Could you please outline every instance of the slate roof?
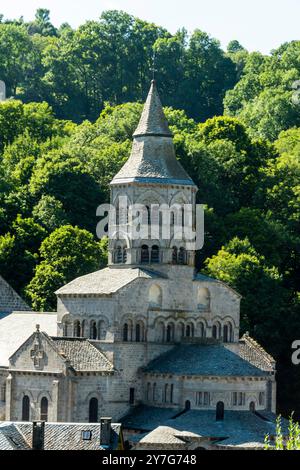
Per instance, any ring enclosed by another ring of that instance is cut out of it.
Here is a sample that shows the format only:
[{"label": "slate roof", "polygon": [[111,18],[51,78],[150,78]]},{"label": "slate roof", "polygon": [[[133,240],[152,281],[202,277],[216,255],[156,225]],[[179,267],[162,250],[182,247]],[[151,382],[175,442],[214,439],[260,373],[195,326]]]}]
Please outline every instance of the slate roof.
[{"label": "slate roof", "polygon": [[[45,425],[45,439],[44,450],[105,450],[100,445],[100,424],[96,423],[47,423]],[[0,450],[4,450],[31,449],[32,443],[32,423],[20,422],[2,422],[0,425]],[[111,448],[117,450],[121,431],[121,425],[114,422],[111,426],[112,430],[111,437]],[[92,435],[91,440],[82,440],[82,431],[91,431]],[[18,446],[11,443],[12,439],[18,443]]]},{"label": "slate roof", "polygon": [[157,90],[155,82],[153,81],[137,128],[133,135],[134,139],[130,157],[121,169],[113,179],[111,184],[121,184],[130,182],[171,184],[196,186],[176,158],[172,135],[168,126],[163,110]]},{"label": "slate roof", "polygon": [[150,88],[143,110],[138,126],[133,135],[133,137],[148,135],[158,135],[163,136],[172,137],[172,134],[170,130],[165,116],[163,111],[162,106],[159,95],[157,89],[155,80],[152,80]]},{"label": "slate roof", "polygon": [[238,355],[221,345],[191,344],[181,344],[151,362],[144,370],[146,372],[162,374],[167,374],[197,376],[216,376],[220,377],[229,376],[264,376],[267,374],[243,359]]},{"label": "slate roof", "polygon": [[113,371],[113,366],[103,353],[90,343],[88,339],[82,338],[72,338],[50,337],[59,352],[65,359],[69,361],[71,366],[77,371]]},{"label": "slate roof", "polygon": [[[141,406],[122,420],[125,429],[132,429],[144,432],[148,430],[149,434],[140,436],[143,444],[153,444],[153,442],[172,443],[174,438],[181,440],[189,438],[194,440],[197,435],[199,439],[214,439],[217,443],[218,447],[230,448],[231,447],[239,447],[243,448],[247,447],[262,448],[264,444],[265,435],[275,436],[276,432],[276,415],[270,412],[265,412],[253,413],[249,411],[225,411],[224,417],[224,421],[216,421],[216,414],[214,410],[192,410],[184,412],[178,416],[178,410],[173,409],[158,409],[153,407]],[[288,421],[282,418],[282,425],[283,433],[287,433],[288,425]],[[162,412],[160,418],[157,410]]]},{"label": "slate roof", "polygon": [[39,324],[42,330],[51,336],[57,335],[57,313],[49,313],[45,312],[41,313],[33,312],[27,312],[14,312],[1,319],[0,320],[0,366],[4,367],[8,367],[9,363],[9,359],[12,355],[28,338],[36,328],[36,325]]},{"label": "slate roof", "polygon": [[98,295],[108,295],[114,293],[137,278],[142,278],[149,279],[163,277],[158,273],[145,269],[131,267],[133,268],[115,268],[109,267],[84,276],[79,277],[64,286],[55,292],[59,295],[81,294]]},{"label": "slate roof", "polygon": [[17,293],[4,279],[0,274],[0,314],[6,314],[10,313],[15,310],[23,311],[28,311],[31,309],[28,305]]}]

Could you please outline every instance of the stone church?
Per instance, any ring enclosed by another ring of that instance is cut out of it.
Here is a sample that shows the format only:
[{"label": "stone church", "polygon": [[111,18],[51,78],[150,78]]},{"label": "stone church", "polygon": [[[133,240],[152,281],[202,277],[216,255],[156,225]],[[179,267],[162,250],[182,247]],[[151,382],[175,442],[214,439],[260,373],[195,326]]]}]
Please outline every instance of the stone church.
[{"label": "stone church", "polygon": [[[224,446],[245,448],[254,443],[263,443],[265,434],[274,432],[276,405],[275,362],[247,333],[240,340],[240,295],[224,283],[201,274],[195,270],[195,252],[183,241],[156,239],[128,240],[117,236],[110,240],[108,267],[76,279],[57,290],[57,313],[14,312],[0,320],[0,374],[2,418],[11,421],[45,420],[52,422],[98,422],[101,416],[111,416],[114,421],[123,421],[128,438],[133,448],[199,448],[208,448],[221,442]],[[190,204],[195,208],[197,187],[176,159],[172,135],[163,112],[156,85],[153,81],[137,128],[133,136],[132,152],[127,162],[111,182],[111,203],[117,208],[120,197],[126,196],[131,204]],[[118,235],[118,224],[127,224],[127,215],[121,210],[117,217],[115,231]]]}]

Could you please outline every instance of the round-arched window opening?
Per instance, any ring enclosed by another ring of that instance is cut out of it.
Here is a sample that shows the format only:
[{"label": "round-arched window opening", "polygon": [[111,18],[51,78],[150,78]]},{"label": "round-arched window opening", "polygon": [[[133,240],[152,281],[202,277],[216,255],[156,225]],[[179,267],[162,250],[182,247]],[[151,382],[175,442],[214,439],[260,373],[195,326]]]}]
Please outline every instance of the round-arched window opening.
[{"label": "round-arched window opening", "polygon": [[218,402],[216,406],[216,419],[217,421],[221,421],[224,420],[224,402]]},{"label": "round-arched window opening", "polygon": [[41,421],[48,421],[48,399],[46,397],[42,397],[41,402],[41,408],[40,417]]},{"label": "round-arched window opening", "polygon": [[22,421],[29,421],[30,419],[30,400],[29,396],[25,395],[22,400]]},{"label": "round-arched window opening", "polygon": [[149,262],[149,247],[146,245],[142,245],[141,250],[141,263],[144,264],[148,264]]},{"label": "round-arched window opening", "polygon": [[155,246],[152,246],[151,253],[151,263],[159,263],[159,247],[157,245],[153,245]]},{"label": "round-arched window opening", "polygon": [[89,402],[89,422],[92,423],[97,423],[98,421],[98,399],[96,398],[91,398]]},{"label": "round-arched window opening", "polygon": [[185,410],[187,411],[191,409],[191,404],[190,400],[187,400],[185,403]]},{"label": "round-arched window opening", "polygon": [[255,402],[251,401],[253,402],[250,402],[249,408],[250,412],[254,413],[255,411]]}]

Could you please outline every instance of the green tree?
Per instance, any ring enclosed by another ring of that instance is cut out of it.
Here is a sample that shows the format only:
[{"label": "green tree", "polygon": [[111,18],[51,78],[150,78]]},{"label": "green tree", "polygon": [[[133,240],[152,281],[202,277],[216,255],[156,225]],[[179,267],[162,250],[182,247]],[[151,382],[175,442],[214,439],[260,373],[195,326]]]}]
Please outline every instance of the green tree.
[{"label": "green tree", "polygon": [[77,277],[99,269],[105,266],[107,261],[106,246],[106,241],[96,242],[93,237],[89,232],[70,225],[66,225],[55,230],[45,239],[41,245],[40,250],[41,263],[36,268],[35,275],[26,288],[26,294],[31,300],[33,307],[38,310],[45,309],[55,309],[56,302],[54,290]]}]

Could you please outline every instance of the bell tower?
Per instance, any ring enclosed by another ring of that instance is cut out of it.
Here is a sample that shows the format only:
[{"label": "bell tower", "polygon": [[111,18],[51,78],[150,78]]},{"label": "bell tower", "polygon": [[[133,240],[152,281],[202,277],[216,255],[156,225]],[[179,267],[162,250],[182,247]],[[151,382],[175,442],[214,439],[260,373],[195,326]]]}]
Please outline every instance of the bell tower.
[{"label": "bell tower", "polygon": [[[109,245],[109,265],[148,265],[159,270],[158,265],[194,265],[195,251],[191,250],[183,235],[181,239],[177,237],[175,232],[179,228],[194,228],[195,222],[195,202],[197,187],[176,158],[172,134],[169,128],[158,93],[155,80],[152,80],[150,90],[138,125],[133,135],[132,151],[128,160],[110,183],[111,189],[111,203],[115,209],[116,216],[113,224],[110,228],[110,233],[114,233]],[[143,216],[151,227],[156,225],[156,229],[142,233],[140,237],[131,237],[127,235],[132,225],[132,214],[128,207],[133,205],[136,209],[139,205],[144,208]],[[168,216],[160,209],[167,207],[177,209],[171,210]],[[162,231],[169,220],[170,232]]]}]

